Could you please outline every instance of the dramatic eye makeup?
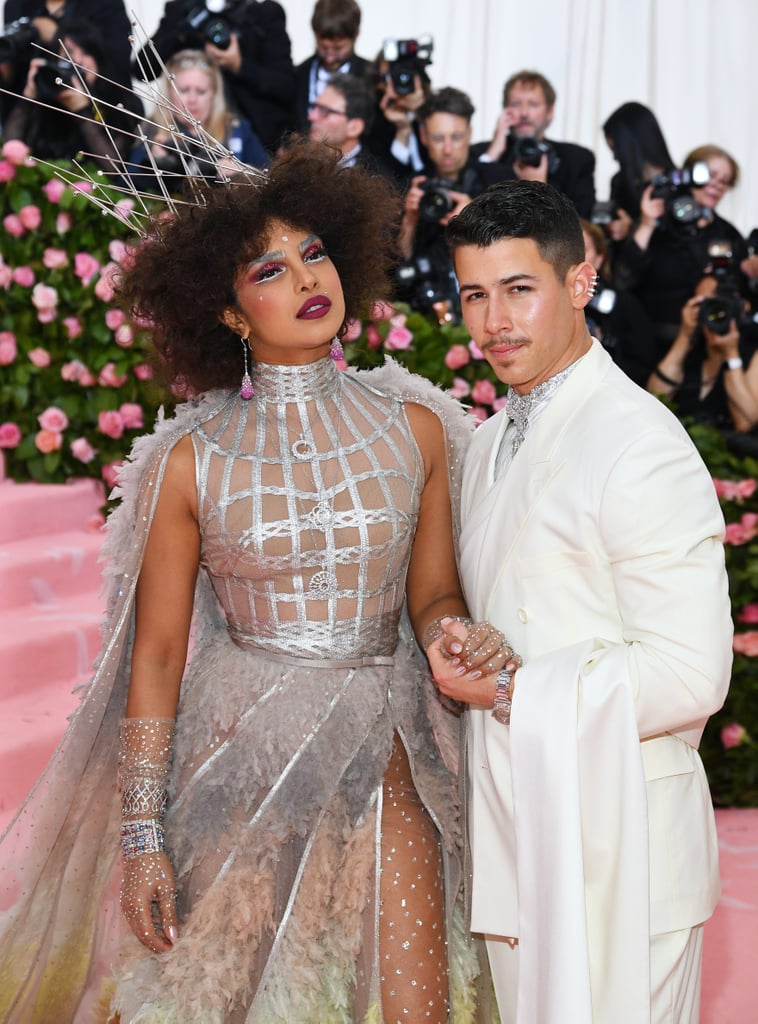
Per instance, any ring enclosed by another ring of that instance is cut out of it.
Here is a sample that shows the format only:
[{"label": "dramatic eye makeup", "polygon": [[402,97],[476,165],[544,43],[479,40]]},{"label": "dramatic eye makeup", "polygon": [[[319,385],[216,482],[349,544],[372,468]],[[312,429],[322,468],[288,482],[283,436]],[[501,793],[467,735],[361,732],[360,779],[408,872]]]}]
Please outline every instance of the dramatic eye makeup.
[{"label": "dramatic eye makeup", "polygon": [[[248,280],[253,283],[262,283],[278,277],[286,268],[287,257],[284,251],[278,250],[265,253],[251,262],[248,272]],[[304,263],[310,263],[319,261],[327,257],[326,247],[317,235],[311,235],[298,245],[298,250]],[[282,240],[288,241],[285,235]]]}]

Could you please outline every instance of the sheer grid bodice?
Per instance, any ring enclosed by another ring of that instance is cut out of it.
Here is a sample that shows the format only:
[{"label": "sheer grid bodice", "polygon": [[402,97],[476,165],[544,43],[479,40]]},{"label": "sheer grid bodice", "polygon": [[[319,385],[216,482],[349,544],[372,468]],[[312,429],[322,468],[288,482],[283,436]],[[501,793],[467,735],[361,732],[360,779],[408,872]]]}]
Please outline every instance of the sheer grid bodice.
[{"label": "sheer grid bodice", "polygon": [[233,639],[275,652],[320,658],[350,658],[393,653],[423,478],[423,464],[399,398],[385,396],[343,375],[329,358],[304,366],[255,365],[255,397],[251,402],[233,401],[193,435],[196,453],[203,563],[226,615]]}]

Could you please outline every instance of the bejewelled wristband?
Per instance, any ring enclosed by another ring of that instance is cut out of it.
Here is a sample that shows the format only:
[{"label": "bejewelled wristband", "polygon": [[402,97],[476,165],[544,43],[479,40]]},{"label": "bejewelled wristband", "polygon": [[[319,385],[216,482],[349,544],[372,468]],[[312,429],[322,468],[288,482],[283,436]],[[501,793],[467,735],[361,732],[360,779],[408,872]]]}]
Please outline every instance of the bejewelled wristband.
[{"label": "bejewelled wristband", "polygon": [[510,723],[512,703],[511,687],[513,672],[503,669],[498,674],[496,682],[496,690],[492,713],[493,717],[502,724],[509,725]]},{"label": "bejewelled wristband", "polygon": [[140,820],[122,822],[120,830],[122,851],[125,858],[131,858],[145,854],[162,852],[164,848],[164,829],[162,823],[155,819],[144,819]]}]

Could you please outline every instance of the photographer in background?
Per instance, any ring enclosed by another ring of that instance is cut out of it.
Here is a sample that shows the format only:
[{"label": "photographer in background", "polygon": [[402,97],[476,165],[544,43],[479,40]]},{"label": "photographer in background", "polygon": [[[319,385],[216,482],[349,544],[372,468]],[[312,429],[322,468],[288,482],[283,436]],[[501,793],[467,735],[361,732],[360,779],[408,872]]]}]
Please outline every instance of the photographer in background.
[{"label": "photographer in background", "polygon": [[[168,0],[161,21],[151,41],[163,62],[182,49],[203,49],[208,60],[221,70],[229,106],[249,121],[258,137],[269,152],[275,150],[290,123],[295,90],[295,82],[290,40],[286,30],[286,19],[282,5],[272,0]],[[134,59],[133,72],[137,79],[154,80],[163,70],[151,57],[150,45],[146,45]]]},{"label": "photographer in background", "polygon": [[[131,85],[129,34],[131,30],[123,0],[6,0],[4,7],[4,28],[0,40],[0,77],[3,87],[21,96],[26,85],[32,58],[45,56],[32,44],[37,44],[53,52],[57,51],[61,32],[59,25],[62,19],[86,19],[98,26],[103,42],[103,52],[108,58],[101,65],[102,72],[115,82],[129,89]],[[4,93],[0,98],[2,117],[4,125],[16,102]]]},{"label": "photographer in background", "polygon": [[647,387],[653,393],[671,398],[680,417],[693,417],[725,431],[749,432],[758,422],[758,330],[755,323],[747,317],[745,304],[740,293],[736,267],[731,266],[731,258],[727,258],[727,266],[701,279],[696,286],[694,295],[684,305],[676,338],[651,375]]},{"label": "photographer in background", "polygon": [[607,241],[602,228],[597,224],[581,219],[586,261],[594,267],[597,274],[593,295],[585,308],[585,316],[589,331],[603,346],[617,365],[639,386],[646,387],[656,361],[656,352],[649,320],[637,298],[629,292],[619,292],[613,289]]},{"label": "photographer in background", "polygon": [[295,68],[295,82],[294,123],[297,131],[306,131],[309,127],[311,106],[319,97],[334,74],[339,73],[361,78],[368,77],[370,70],[370,62],[354,53],[354,46],[360,29],[361,11],[355,0],[317,0],[312,14],[311,25],[315,38],[316,49],[314,54]]},{"label": "photographer in background", "polygon": [[[420,139],[429,157],[423,174],[413,177],[406,195],[398,239],[399,252],[407,262],[397,270],[398,297],[422,312],[436,311],[439,319],[459,318],[460,308],[457,284],[444,232],[448,221],[491,184],[504,178],[503,168],[495,164],[482,163],[470,157],[471,123],[474,107],[468,96],[457,89],[448,87],[432,93],[418,112]],[[440,317],[440,304],[447,304]]]},{"label": "photographer in background", "polygon": [[[64,19],[57,28],[61,35],[57,59],[43,55],[32,58],[22,96],[45,104],[19,102],[15,105],[4,125],[4,138],[20,139],[29,146],[35,157],[46,160],[73,159],[81,153],[92,158],[106,172],[114,172],[114,162],[130,151],[136,118],[142,114],[142,104],[133,94],[97,77],[107,65],[103,37],[93,23],[85,19]],[[111,130],[110,134],[102,127],[99,103],[107,110],[105,118]],[[82,90],[82,77],[92,98]],[[124,110],[113,109],[120,105]]]},{"label": "photographer in background", "polygon": [[367,80],[353,75],[338,73],[332,76],[317,100],[311,102],[308,115],[310,140],[322,142],[340,151],[339,167],[359,166],[365,169],[391,178],[391,174],[364,146],[364,136],[370,127],[374,114],[374,97]]},{"label": "photographer in background", "polygon": [[553,119],[556,94],[550,82],[538,71],[522,70],[511,76],[505,84],[503,92],[503,109],[498,119],[493,139],[488,143],[477,143],[472,151],[480,161],[500,164],[506,171],[505,178],[548,182],[571,200],[581,217],[589,217],[595,201],[594,168],[596,159],[590,149],[571,143],[547,139],[544,134]]},{"label": "photographer in background", "polygon": [[747,255],[746,245],[738,230],[716,213],[716,207],[727,191],[737,183],[739,168],[734,158],[720,147],[709,145],[694,150],[687,156],[681,171],[673,170],[655,176],[646,183],[641,195],[639,218],[629,235],[614,254],[614,284],[619,291],[632,291],[640,300],[652,322],[659,357],[665,353],[679,332],[681,309],[710,265],[714,246],[730,252],[737,267]]}]

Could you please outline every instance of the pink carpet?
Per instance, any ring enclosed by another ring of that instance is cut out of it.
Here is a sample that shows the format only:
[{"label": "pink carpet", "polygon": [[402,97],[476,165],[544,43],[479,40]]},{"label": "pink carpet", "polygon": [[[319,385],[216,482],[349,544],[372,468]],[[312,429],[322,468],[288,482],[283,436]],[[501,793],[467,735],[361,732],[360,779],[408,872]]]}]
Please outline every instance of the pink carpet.
[{"label": "pink carpet", "polygon": [[[87,680],[99,645],[99,629],[103,608],[97,557],[103,540],[97,514],[103,499],[101,490],[93,481],[76,481],[64,486],[19,485],[0,480],[0,663],[3,667],[0,682],[0,831],[5,828],[58,742],[78,698],[71,690]],[[723,896],[705,932],[704,976],[701,1024],[752,1024],[758,1020],[758,809],[727,809],[717,811]]]}]

